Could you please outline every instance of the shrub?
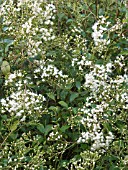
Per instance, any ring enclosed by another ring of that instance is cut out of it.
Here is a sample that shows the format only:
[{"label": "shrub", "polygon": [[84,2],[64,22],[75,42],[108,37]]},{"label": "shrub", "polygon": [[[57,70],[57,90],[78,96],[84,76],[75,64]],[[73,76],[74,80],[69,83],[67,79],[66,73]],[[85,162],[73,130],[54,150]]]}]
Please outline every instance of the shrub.
[{"label": "shrub", "polygon": [[106,169],[115,170],[126,170],[128,165],[128,155],[127,142],[128,136],[127,127],[127,115],[128,103],[127,88],[128,84],[127,69],[127,23],[128,19],[127,6],[127,1],[88,1],[67,0],[63,1],[27,0],[18,0],[14,1],[10,0],[2,0],[0,8],[1,23],[0,30],[1,35],[0,38],[0,62],[1,66],[0,79],[0,85],[1,89],[0,94],[0,139],[1,143],[0,152],[0,169],[50,170],[84,170],[89,169],[102,170]]}]

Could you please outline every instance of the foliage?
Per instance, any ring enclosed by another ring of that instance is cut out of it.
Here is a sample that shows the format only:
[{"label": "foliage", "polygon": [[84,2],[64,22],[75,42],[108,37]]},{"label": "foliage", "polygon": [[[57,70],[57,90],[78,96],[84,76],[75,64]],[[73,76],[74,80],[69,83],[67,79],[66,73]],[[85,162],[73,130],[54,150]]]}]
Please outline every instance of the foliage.
[{"label": "foliage", "polygon": [[106,170],[126,170],[128,167],[128,130],[127,120],[128,99],[127,90],[128,85],[127,66],[128,57],[127,39],[128,5],[126,0],[122,1],[110,0],[93,1],[87,0],[67,0],[63,1],[57,0],[1,0],[0,5],[0,64],[1,68],[0,73],[0,154],[0,169],[5,170],[18,170],[22,169],[29,170]]}]

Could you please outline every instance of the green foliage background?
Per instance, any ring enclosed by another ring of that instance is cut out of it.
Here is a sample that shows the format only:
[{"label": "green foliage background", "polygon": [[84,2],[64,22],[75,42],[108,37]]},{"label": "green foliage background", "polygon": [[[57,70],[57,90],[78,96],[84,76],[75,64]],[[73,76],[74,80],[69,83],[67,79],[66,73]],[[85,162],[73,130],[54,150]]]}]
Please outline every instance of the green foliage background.
[{"label": "green foliage background", "polygon": [[[67,0],[63,1],[57,0],[52,1],[38,0],[33,1],[1,0],[0,4],[0,64],[1,68],[0,73],[0,169],[5,170],[37,170],[121,170],[128,170],[128,115],[127,117],[128,103],[127,87],[128,85],[127,69],[128,63],[127,31],[128,13],[128,2],[119,0]],[[95,43],[99,37],[98,45]],[[86,137],[88,133],[91,137]]]}]

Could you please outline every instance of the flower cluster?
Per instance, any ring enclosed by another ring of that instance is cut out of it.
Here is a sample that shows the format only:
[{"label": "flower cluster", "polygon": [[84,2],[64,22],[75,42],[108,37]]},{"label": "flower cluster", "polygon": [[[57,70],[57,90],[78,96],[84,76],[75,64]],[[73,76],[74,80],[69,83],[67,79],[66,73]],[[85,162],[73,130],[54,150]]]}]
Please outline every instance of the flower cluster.
[{"label": "flower cluster", "polygon": [[[24,55],[24,52],[27,48],[27,55],[31,57],[35,56],[39,54],[43,55],[45,52],[45,48],[43,51],[45,41],[51,41],[55,39],[55,35],[52,28],[54,23],[54,18],[55,20],[54,14],[56,11],[55,7],[52,3],[47,4],[43,1],[21,1],[19,0],[16,4],[11,1],[13,0],[10,0],[6,1],[2,4],[0,16],[3,17],[3,25],[7,26],[6,33],[8,32],[11,35],[14,40],[15,47],[19,48],[20,46],[21,56],[26,55],[26,52]],[[27,13],[23,13],[27,11]],[[12,53],[11,56],[9,57],[12,57]],[[26,17],[23,16],[25,15]]]},{"label": "flower cluster", "polygon": [[90,113],[89,110],[90,109],[86,109],[84,108],[80,110],[85,112],[84,113],[88,116],[81,119],[81,123],[87,130],[86,132],[82,132],[81,135],[82,136],[78,139],[77,143],[88,143],[91,139],[92,144],[91,149],[93,151],[98,150],[104,152],[107,148],[108,150],[109,145],[112,141],[114,138],[114,134],[113,136],[112,132],[108,132],[108,135],[105,134],[105,136],[100,124],[103,122],[100,123],[100,118],[102,111],[103,113],[103,108],[101,108],[97,106],[97,108],[96,109],[92,109]]},{"label": "flower cluster", "polygon": [[[18,72],[15,72],[9,75],[5,82],[6,87],[10,86],[10,90],[8,90],[8,94],[10,94],[5,97],[7,98],[2,98],[1,101],[2,108],[1,112],[3,113],[7,113],[7,112],[12,116],[20,117],[21,121],[25,121],[26,116],[31,115],[32,117],[37,114],[38,115],[40,115],[42,113],[43,103],[46,100],[44,96],[43,95],[32,92],[28,86],[28,84],[31,85],[33,84],[30,77],[26,76],[25,77],[25,73],[23,73],[19,70]],[[15,83],[15,87],[14,85],[11,85]]]},{"label": "flower cluster", "polygon": [[49,62],[48,66],[47,63],[48,62],[42,61],[37,61],[39,60],[35,61],[35,62],[38,66],[38,67],[34,69],[34,75],[35,79],[37,79],[38,81],[39,77],[41,77],[41,81],[43,82],[47,80],[48,78],[53,77],[58,80],[58,78],[62,78],[62,80],[67,79],[68,79],[68,75],[64,75],[62,71],[63,70],[60,70],[55,66],[51,63],[53,63],[53,61]]},{"label": "flower cluster", "polygon": [[92,37],[94,41],[95,46],[98,46],[98,48],[100,51],[104,50],[105,46],[109,44],[110,42],[109,36],[106,40],[106,38],[104,38],[104,32],[108,31],[107,30],[107,29],[108,28],[104,27],[101,25],[106,24],[107,27],[109,27],[107,26],[111,23],[109,22],[106,23],[106,18],[102,16],[98,17],[101,19],[99,20],[94,24],[92,28],[93,30]]}]

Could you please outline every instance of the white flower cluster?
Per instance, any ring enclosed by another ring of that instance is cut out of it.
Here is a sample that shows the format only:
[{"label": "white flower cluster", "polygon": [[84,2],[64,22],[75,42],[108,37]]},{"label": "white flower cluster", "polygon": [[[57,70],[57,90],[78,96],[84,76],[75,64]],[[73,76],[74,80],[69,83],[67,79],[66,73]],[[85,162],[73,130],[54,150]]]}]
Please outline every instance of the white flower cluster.
[{"label": "white flower cluster", "polygon": [[85,109],[85,107],[82,109],[80,110],[83,112],[88,116],[82,118],[81,120],[81,124],[89,131],[85,132],[82,132],[81,135],[77,141],[77,143],[88,143],[89,139],[90,140],[93,142],[91,148],[92,151],[98,150],[105,151],[105,149],[108,149],[109,145],[112,141],[114,138],[114,134],[113,136],[112,132],[108,132],[108,135],[104,134],[102,129],[100,125],[100,122],[99,117],[101,117],[101,113],[103,112],[103,108],[99,108],[97,105],[97,108],[93,109],[92,108],[90,112],[90,109]]},{"label": "white flower cluster", "polygon": [[34,93],[29,90],[24,89],[24,90],[19,91],[15,92],[11,92],[13,93],[8,97],[4,99],[0,99],[2,100],[0,101],[2,105],[2,111],[1,111],[2,113],[6,112],[10,113],[11,116],[14,116],[23,118],[23,116],[34,114],[36,115],[36,112],[40,114],[42,111],[42,104],[45,100],[45,99],[40,93],[39,95],[35,93]]},{"label": "white flower cluster", "polygon": [[116,24],[112,26],[109,30],[111,32],[118,31],[116,30],[121,30],[123,26],[121,22],[120,21],[119,19]]},{"label": "white flower cluster", "polygon": [[95,163],[101,156],[97,151],[93,152],[92,151],[88,151],[84,150],[86,151],[80,153],[80,158],[75,157],[70,160],[71,164],[71,168],[69,169],[74,170],[74,168],[78,170],[92,169],[94,167]]},{"label": "white flower cluster", "polygon": [[[14,71],[14,73],[10,73],[8,77],[5,81],[5,84],[6,86],[10,84],[18,78],[18,79],[23,80],[21,79],[25,76],[24,75],[21,70],[17,70],[19,71]],[[20,87],[20,86],[18,83],[19,87]]]},{"label": "white flower cluster", "polygon": [[0,100],[0,102],[2,106],[1,112],[3,113],[7,112],[12,116],[20,117],[22,122],[23,121],[24,121],[26,117],[26,116],[31,115],[33,116],[37,114],[37,113],[40,114],[43,112],[43,102],[46,100],[44,96],[40,94],[35,93],[30,90],[27,85],[29,84],[29,85],[33,84],[30,77],[25,76],[25,73],[23,73],[19,70],[17,73],[15,70],[15,72],[9,75],[5,82],[5,86],[7,87],[10,86],[14,86],[9,88],[11,89],[7,89],[8,93],[7,97]]},{"label": "white flower cluster", "polygon": [[49,141],[57,141],[62,139],[62,135],[57,131],[55,132],[52,131],[49,135],[47,139]]},{"label": "white flower cluster", "polygon": [[99,64],[92,65],[89,67],[93,69],[92,71],[86,74],[85,75],[85,85],[84,83],[85,88],[88,88],[92,90],[90,91],[95,91],[99,89],[97,88],[104,87],[105,87],[107,83],[106,84],[108,77],[109,79],[108,73],[111,73],[112,72],[112,68],[113,64],[111,63],[107,63],[106,66],[102,65],[103,66],[97,65]]},{"label": "white flower cluster", "polygon": [[106,38],[104,38],[104,33],[105,31],[106,33],[107,29],[108,28],[104,27],[101,25],[106,24],[107,27],[109,27],[107,26],[111,23],[109,22],[106,23],[106,18],[102,16],[100,16],[98,21],[95,23],[94,24],[92,27],[93,30],[92,37],[94,41],[95,46],[98,46],[98,48],[101,52],[105,47],[105,46],[109,44],[110,42],[110,40],[108,36],[106,40]]},{"label": "white flower cluster", "polygon": [[[114,61],[116,67],[123,68],[121,67],[125,66],[124,61],[128,58],[126,58],[122,55],[118,56],[117,56]],[[124,71],[127,72],[128,69],[126,67]]]},{"label": "white flower cluster", "polygon": [[38,79],[40,75],[41,79],[42,83],[43,82],[47,80],[47,78],[54,77],[57,79],[59,78],[63,78],[61,80],[67,79],[68,77],[68,75],[63,74],[62,70],[60,70],[52,64],[53,63],[47,65],[46,62],[45,62],[41,60],[39,61],[35,61],[38,66],[35,70],[34,68],[34,76],[37,80]]},{"label": "white flower cluster", "polygon": [[57,150],[65,150],[63,149],[67,147],[67,143],[63,143],[65,144],[61,143],[59,144],[58,142],[57,146]]},{"label": "white flower cluster", "polygon": [[[36,1],[20,0],[16,4],[11,1],[13,0],[8,0],[3,3],[1,9],[0,15],[3,19],[3,24],[7,27],[6,31],[14,38],[14,43],[19,49],[19,45],[22,50],[22,51],[26,50],[28,56],[32,57],[38,55],[36,54],[41,54],[41,55],[45,53],[44,44],[47,41],[51,41],[55,39],[55,36],[52,28],[54,24],[53,20],[56,19],[54,15],[56,11],[55,6],[51,3],[45,4],[44,0],[39,1],[37,0]],[[25,14],[26,17],[24,17],[24,12]]]},{"label": "white flower cluster", "polygon": [[[83,88],[88,89],[90,91],[89,95],[86,99],[86,101],[84,107],[79,110],[84,114],[82,114],[80,123],[85,127],[85,131],[81,132],[81,135],[77,141],[79,143],[87,143],[90,139],[92,143],[91,148],[92,151],[98,150],[102,152],[106,151],[105,150],[104,148],[108,149],[108,148],[114,137],[113,133],[109,130],[107,130],[107,133],[104,133],[103,126],[100,126],[104,123],[112,116],[111,119],[115,119],[114,118],[119,110],[121,114],[122,112],[128,109],[128,103],[127,105],[128,99],[126,89],[121,89],[122,85],[124,84],[128,85],[128,80],[126,72],[126,66],[124,60],[125,60],[124,56],[119,56],[121,57],[117,57],[116,62],[107,63],[104,65],[93,64],[91,63],[89,67],[91,71],[89,73],[85,74],[85,82]],[[121,69],[125,68],[124,70],[124,74],[120,75],[121,74],[114,76],[113,71],[119,67]],[[115,105],[115,99],[116,101],[117,105]],[[108,112],[110,113],[112,114],[108,114]]]},{"label": "white flower cluster", "polygon": [[72,59],[72,63],[71,63],[73,67],[76,66],[78,66],[79,71],[83,71],[86,66],[90,66],[89,67],[92,65],[92,61],[86,60],[88,59],[84,56],[82,56],[80,60],[80,62],[78,58],[74,58]]}]

